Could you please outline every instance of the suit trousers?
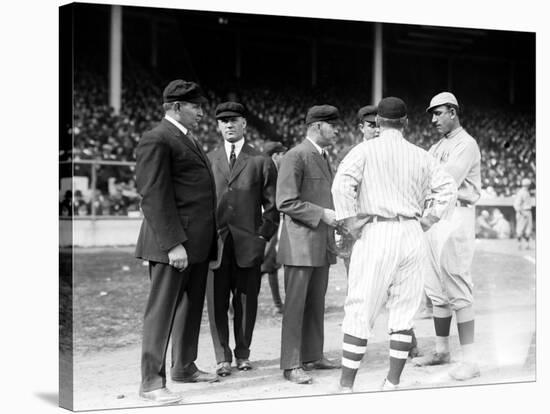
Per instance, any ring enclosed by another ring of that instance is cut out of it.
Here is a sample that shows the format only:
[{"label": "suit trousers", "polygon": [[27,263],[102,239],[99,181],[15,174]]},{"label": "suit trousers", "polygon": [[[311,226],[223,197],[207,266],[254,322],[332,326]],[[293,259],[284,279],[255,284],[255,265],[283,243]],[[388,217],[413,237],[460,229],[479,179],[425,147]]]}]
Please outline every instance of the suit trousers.
[{"label": "suit trousers", "polygon": [[280,368],[284,370],[301,367],[303,363],[321,359],[323,355],[325,298],[328,282],[329,264],[320,267],[284,266],[285,298],[282,325],[281,355]]},{"label": "suit trousers", "polygon": [[149,274],[151,282],[151,287],[144,317],[141,363],[141,370],[142,376],[141,389],[146,392],[164,387],[166,382],[165,360],[170,337],[172,341],[171,375],[174,380],[191,374],[198,369],[193,363],[197,357],[197,348],[204,303],[208,266],[208,261],[189,265],[182,273],[166,263],[149,262]]},{"label": "suit trousers", "polygon": [[258,303],[258,296],[261,284],[260,260],[251,267],[239,267],[235,258],[235,247],[232,235],[228,234],[224,243],[221,263],[219,268],[214,270],[209,277],[207,292],[207,302],[210,325],[216,359],[218,363],[232,361],[232,353],[229,344],[229,325],[228,316],[229,302],[231,295],[234,313],[233,320],[233,329],[235,341],[235,347],[234,352],[235,358],[245,359],[250,357],[250,348],[256,319]]}]

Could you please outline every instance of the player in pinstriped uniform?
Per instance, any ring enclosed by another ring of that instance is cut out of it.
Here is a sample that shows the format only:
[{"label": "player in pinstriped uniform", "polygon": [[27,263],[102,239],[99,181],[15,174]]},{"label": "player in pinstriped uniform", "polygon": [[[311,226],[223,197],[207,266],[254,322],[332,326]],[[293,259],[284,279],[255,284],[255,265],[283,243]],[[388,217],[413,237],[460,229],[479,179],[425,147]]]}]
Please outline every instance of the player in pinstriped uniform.
[{"label": "player in pinstriped uniform", "polygon": [[[342,327],[344,333],[342,367],[340,386],[341,392],[350,392],[375,321],[384,303],[389,311],[388,327],[390,334],[390,367],[382,389],[393,389],[398,383],[412,343],[413,329],[413,319],[421,300],[426,251],[423,231],[439,220],[445,210],[455,202],[457,189],[451,176],[445,173],[438,164],[427,152],[405,140],[401,132],[407,123],[406,106],[402,99],[390,97],[382,99],[378,105],[377,123],[380,128],[380,135],[377,139],[364,142],[353,148],[339,166],[332,188],[337,220],[344,220],[344,227],[357,237],[351,256],[348,291],[345,303],[345,316]],[[425,201],[429,196],[433,201],[431,208],[425,211]]]},{"label": "player in pinstriped uniform", "polygon": [[442,92],[433,97],[427,110],[432,116],[432,123],[444,137],[431,147],[429,152],[454,179],[458,187],[458,196],[457,205],[449,219],[443,220],[432,228],[427,234],[430,261],[425,276],[425,290],[433,304],[433,316],[436,339],[435,352],[412,360],[416,366],[450,364],[449,333],[453,310],[455,311],[458,331],[463,357],[462,361],[448,373],[456,380],[466,380],[480,375],[474,352],[474,333],[473,286],[470,270],[473,258],[475,241],[475,204],[480,196],[481,183],[480,170],[480,151],[476,141],[460,126],[458,101],[454,95],[448,92]]}]

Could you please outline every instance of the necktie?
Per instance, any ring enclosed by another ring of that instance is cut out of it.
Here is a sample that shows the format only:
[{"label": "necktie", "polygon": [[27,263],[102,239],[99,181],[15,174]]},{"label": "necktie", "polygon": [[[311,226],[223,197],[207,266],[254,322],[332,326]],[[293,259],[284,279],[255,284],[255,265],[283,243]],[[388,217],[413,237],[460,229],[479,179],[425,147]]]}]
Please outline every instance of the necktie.
[{"label": "necktie", "polygon": [[329,172],[332,176],[332,170],[330,164],[328,155],[327,151],[323,149],[322,151],[322,155],[326,163]]},{"label": "necktie", "polygon": [[236,160],[235,149],[235,144],[231,144],[231,151],[229,160],[230,168],[231,169],[232,169],[234,165]]},{"label": "necktie", "polygon": [[199,145],[197,141],[197,140],[191,132],[188,132],[187,136],[190,140],[195,146],[198,150],[199,147]]}]

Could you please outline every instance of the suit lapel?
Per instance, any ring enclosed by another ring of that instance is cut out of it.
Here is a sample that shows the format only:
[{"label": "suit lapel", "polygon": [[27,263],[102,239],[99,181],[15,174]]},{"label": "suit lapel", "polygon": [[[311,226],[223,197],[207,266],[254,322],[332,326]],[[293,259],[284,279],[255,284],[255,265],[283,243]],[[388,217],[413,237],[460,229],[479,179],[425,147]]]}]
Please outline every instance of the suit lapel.
[{"label": "suit lapel", "polygon": [[215,162],[213,168],[220,172],[220,176],[223,177],[227,184],[229,182],[230,172],[228,160],[226,154],[224,145],[222,144],[215,152],[213,158]]},{"label": "suit lapel", "polygon": [[332,180],[332,173],[328,164],[328,161],[323,158],[323,157],[308,139],[303,141],[311,153],[313,158],[327,179],[330,183]]},{"label": "suit lapel", "polygon": [[249,147],[245,142],[236,160],[235,164],[231,170],[230,174],[229,183],[235,180],[235,179],[245,167],[250,156],[249,151]]}]

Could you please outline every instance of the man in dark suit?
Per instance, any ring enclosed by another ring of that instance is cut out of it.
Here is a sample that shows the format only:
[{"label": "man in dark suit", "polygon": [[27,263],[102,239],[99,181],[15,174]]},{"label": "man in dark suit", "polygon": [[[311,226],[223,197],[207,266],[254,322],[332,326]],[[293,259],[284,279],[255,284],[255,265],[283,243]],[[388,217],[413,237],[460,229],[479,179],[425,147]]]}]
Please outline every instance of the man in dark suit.
[{"label": "man in dark suit", "polygon": [[168,84],[163,94],[165,117],[155,128],[144,133],[137,147],[136,180],[137,188],[142,197],[141,206],[144,216],[136,248],[136,257],[149,261],[149,272],[151,287],[144,318],[141,365],[142,379],[139,395],[144,399],[160,403],[172,403],[180,401],[182,397],[169,391],[166,387],[165,358],[170,336],[172,340],[171,379],[180,382],[217,381],[217,375],[199,370],[194,363],[197,357],[197,347],[205,294],[208,263],[216,255],[215,230],[215,215],[216,197],[213,176],[205,153],[191,131],[196,128],[203,115],[202,104],[205,99],[199,86],[191,81],[175,80]]},{"label": "man in dark suit", "polygon": [[337,364],[323,357],[324,329],[324,309],[330,264],[336,263],[336,248],[334,238],[335,215],[331,191],[333,175],[324,148],[330,144],[337,135],[336,123],[340,117],[337,108],[327,105],[310,107],[306,117],[307,131],[306,139],[288,152],[282,159],[278,175],[276,199],[278,209],[285,215],[279,242],[278,261],[284,265],[285,287],[285,304],[283,313],[281,355],[281,367],[287,380],[301,384],[311,383],[313,378],[303,370],[339,368]]},{"label": "man in dark suit", "polygon": [[238,102],[225,102],[216,107],[216,116],[218,127],[224,139],[224,144],[208,155],[212,168],[216,185],[217,201],[218,260],[212,264],[213,272],[212,282],[208,284],[208,307],[210,324],[217,363],[217,375],[226,376],[231,374],[232,353],[229,344],[228,312],[230,295],[234,311],[233,326],[235,341],[234,353],[237,369],[248,370],[252,368],[249,358],[251,341],[256,318],[261,278],[260,268],[263,258],[266,241],[270,239],[278,228],[279,214],[275,207],[276,171],[273,161],[245,142],[244,134],[246,127],[245,108]]}]

